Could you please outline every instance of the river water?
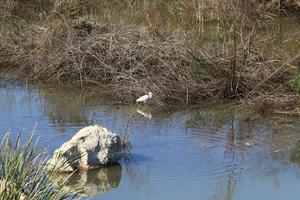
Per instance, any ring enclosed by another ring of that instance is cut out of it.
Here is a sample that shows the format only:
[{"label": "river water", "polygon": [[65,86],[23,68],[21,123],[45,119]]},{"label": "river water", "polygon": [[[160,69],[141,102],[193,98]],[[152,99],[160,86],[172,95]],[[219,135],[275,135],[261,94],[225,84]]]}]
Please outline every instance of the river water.
[{"label": "river water", "polygon": [[[261,115],[250,109],[237,105],[217,103],[203,103],[190,107],[163,110],[146,106],[113,104],[101,97],[91,97],[80,90],[39,84],[35,85],[29,84],[23,81],[4,78],[0,78],[0,132],[1,138],[7,131],[11,132],[13,140],[20,131],[24,140],[34,128],[34,137],[39,139],[38,147],[42,149],[46,148],[50,155],[57,148],[72,137],[79,129],[92,124],[98,124],[107,128],[116,133],[129,136],[132,146],[129,162],[122,160],[120,164],[112,167],[75,174],[66,188],[80,187],[82,191],[81,196],[88,199],[105,200],[127,199],[134,200],[164,200],[168,199],[177,200],[195,199],[212,200],[238,200],[259,199],[263,200],[300,199],[300,162],[298,154],[300,154],[300,125],[299,118],[277,115]],[[299,18],[282,18],[263,24],[259,29],[255,29],[255,41],[267,41],[263,51],[271,55],[281,55],[284,59],[299,67],[300,27]],[[100,4],[102,9],[95,7],[92,14],[97,15],[99,21],[120,24],[148,24],[153,21],[147,17],[152,10],[144,10],[129,8],[110,7],[105,4]],[[219,33],[219,26],[213,23],[207,23],[199,36],[205,41],[212,42],[221,41]],[[159,12],[159,26],[177,27],[177,23],[166,24],[163,19],[167,22],[174,22],[161,13],[166,13],[161,6],[157,6]]]},{"label": "river water", "polygon": [[225,200],[262,199],[266,200],[287,199],[298,199],[300,195],[300,166],[294,158],[299,148],[300,132],[299,119],[279,115],[263,116],[241,106],[216,103],[205,103],[192,107],[162,111],[156,109],[152,107],[133,105],[120,105],[108,103],[100,97],[88,97],[80,90],[40,85],[31,85],[21,81],[1,79],[0,84],[0,130],[1,136],[9,130],[14,138],[20,131],[24,139],[35,127],[34,136],[39,139],[38,148],[46,148],[50,154],[62,144],[68,140],[81,128],[94,123],[106,127],[116,133],[129,135],[132,144],[131,157],[129,162],[122,161],[119,165],[74,175],[67,187],[81,187],[83,198],[100,199],[126,199],[137,200],[194,199]]}]

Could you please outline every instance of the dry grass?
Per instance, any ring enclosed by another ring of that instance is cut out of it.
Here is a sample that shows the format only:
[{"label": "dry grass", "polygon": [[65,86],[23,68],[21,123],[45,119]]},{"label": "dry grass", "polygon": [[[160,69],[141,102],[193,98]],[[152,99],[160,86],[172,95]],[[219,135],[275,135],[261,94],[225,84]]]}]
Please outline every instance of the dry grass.
[{"label": "dry grass", "polygon": [[16,3],[14,1],[8,0],[0,0],[0,16],[1,18],[11,15],[11,12],[14,7]]},{"label": "dry grass", "polygon": [[[90,19],[80,18],[75,15],[55,10],[45,23],[45,27],[30,26],[25,28],[22,32],[8,37],[0,36],[0,65],[17,66],[30,80],[39,80],[45,82],[57,82],[64,84],[83,86],[99,95],[107,96],[122,102],[134,102],[137,96],[152,91],[155,95],[154,104],[163,105],[173,101],[182,104],[194,103],[204,99],[214,99],[218,100],[231,99],[243,100],[255,98],[259,96],[296,95],[288,83],[295,73],[295,67],[286,62],[265,57],[259,50],[259,41],[253,41],[252,34],[244,35],[242,25],[237,27],[238,21],[234,22],[230,31],[230,41],[221,46],[209,46],[196,44],[192,33],[175,32],[164,34],[139,26],[102,25]],[[232,1],[233,5],[227,4],[232,10],[236,19],[243,19],[234,8],[238,8],[242,11],[249,6],[238,1]]]}]

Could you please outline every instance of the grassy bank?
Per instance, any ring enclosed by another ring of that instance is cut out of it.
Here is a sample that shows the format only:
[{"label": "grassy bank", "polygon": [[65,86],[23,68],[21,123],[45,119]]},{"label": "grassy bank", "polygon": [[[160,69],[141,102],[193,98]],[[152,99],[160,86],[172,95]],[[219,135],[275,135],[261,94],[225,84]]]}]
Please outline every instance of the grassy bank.
[{"label": "grassy bank", "polygon": [[51,170],[45,171],[45,161],[41,152],[39,154],[31,135],[24,144],[20,144],[20,135],[17,139],[16,143],[12,144],[9,133],[5,135],[0,147],[0,199],[23,199],[21,200],[30,199],[72,199],[73,195],[68,194],[66,190],[63,187],[63,183],[59,184],[54,184],[52,180],[58,173],[56,170]]},{"label": "grassy bank", "polygon": [[[196,103],[202,99],[225,100],[229,99],[259,103],[264,107],[266,102],[270,108],[291,109],[296,106],[298,99],[297,67],[292,59],[286,59],[272,53],[268,55],[263,51],[263,47],[269,44],[267,40],[257,39],[253,31],[261,21],[274,16],[279,13],[290,14],[296,14],[298,1],[281,1],[277,4],[266,1],[227,1],[222,3],[213,1],[200,5],[196,1],[191,4],[175,1],[166,2],[168,10],[161,13],[168,13],[171,17],[169,21],[175,20],[176,29],[162,29],[159,13],[155,6],[163,4],[139,4],[121,3],[133,8],[144,6],[147,10],[144,25],[122,24],[112,24],[92,18],[87,14],[89,9],[82,5],[80,1],[56,1],[53,5],[53,9],[45,19],[42,25],[22,25],[21,30],[6,32],[0,35],[0,66],[12,66],[31,80],[81,86],[99,95],[104,95],[123,102],[134,102],[137,96],[149,91],[155,94],[154,104],[163,105],[173,102],[180,104]],[[199,40],[199,26],[217,20],[221,28],[217,44]],[[184,29],[188,24],[198,27],[190,30]],[[186,16],[185,10],[190,12],[191,16]],[[93,4],[92,0],[83,5]],[[294,5],[293,10],[287,5]]]}]

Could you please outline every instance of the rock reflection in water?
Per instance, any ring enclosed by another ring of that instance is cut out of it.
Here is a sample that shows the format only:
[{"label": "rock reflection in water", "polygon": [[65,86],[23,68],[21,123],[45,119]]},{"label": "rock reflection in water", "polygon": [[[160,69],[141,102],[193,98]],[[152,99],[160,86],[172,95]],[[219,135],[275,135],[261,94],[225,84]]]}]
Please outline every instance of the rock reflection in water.
[{"label": "rock reflection in water", "polygon": [[[118,187],[118,186],[120,182],[122,173],[122,169],[121,165],[114,165],[109,167],[105,167],[98,169],[86,171],[81,171],[77,173],[75,173],[70,177],[68,182],[65,184],[66,190],[73,192],[75,192],[79,190],[79,194],[82,196],[94,196],[97,194],[103,193],[109,191],[114,188]],[[57,175],[56,181],[58,182],[62,182],[66,180],[71,175],[67,173],[63,173],[58,176]]]}]

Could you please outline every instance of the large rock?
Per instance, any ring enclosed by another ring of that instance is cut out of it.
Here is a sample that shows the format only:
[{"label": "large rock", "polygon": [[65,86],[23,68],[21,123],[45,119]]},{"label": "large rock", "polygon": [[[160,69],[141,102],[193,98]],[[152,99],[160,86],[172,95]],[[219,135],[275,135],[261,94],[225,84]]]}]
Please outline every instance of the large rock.
[{"label": "large rock", "polygon": [[77,132],[75,136],[55,151],[52,157],[48,162],[48,168],[53,167],[58,167],[58,170],[67,172],[74,171],[80,169],[93,169],[108,165],[115,164],[122,158],[122,142],[120,137],[116,134],[109,131],[105,128],[101,127],[97,125],[86,127]]}]

